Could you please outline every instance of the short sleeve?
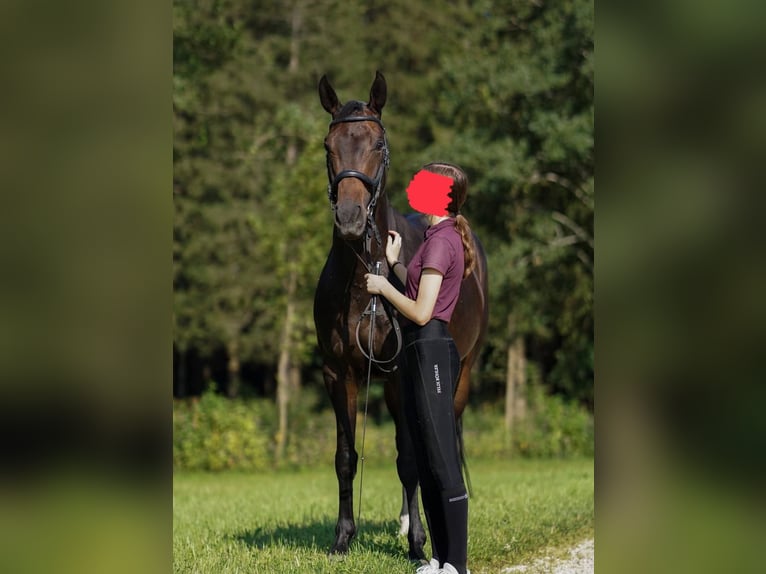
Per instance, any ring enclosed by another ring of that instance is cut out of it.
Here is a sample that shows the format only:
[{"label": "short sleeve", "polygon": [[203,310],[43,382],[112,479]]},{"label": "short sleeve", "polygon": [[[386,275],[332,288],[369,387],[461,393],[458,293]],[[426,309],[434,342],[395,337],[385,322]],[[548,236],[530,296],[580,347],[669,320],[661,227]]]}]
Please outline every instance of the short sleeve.
[{"label": "short sleeve", "polygon": [[440,237],[433,237],[428,240],[424,246],[422,261],[422,269],[428,268],[432,268],[438,271],[444,275],[446,275],[454,259],[454,248],[448,240]]}]

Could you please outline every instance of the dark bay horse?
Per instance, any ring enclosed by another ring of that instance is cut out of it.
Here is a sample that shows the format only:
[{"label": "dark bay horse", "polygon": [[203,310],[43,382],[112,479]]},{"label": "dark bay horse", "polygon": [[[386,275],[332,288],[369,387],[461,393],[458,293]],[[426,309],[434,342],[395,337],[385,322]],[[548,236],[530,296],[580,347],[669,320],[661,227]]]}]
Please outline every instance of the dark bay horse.
[{"label": "dark bay horse", "polygon": [[[385,255],[385,244],[389,228],[398,231],[403,238],[400,259],[407,265],[423,240],[424,219],[418,216],[405,217],[390,206],[385,191],[389,155],[385,129],[381,121],[381,113],[386,101],[387,87],[383,75],[377,71],[367,103],[352,100],[342,105],[325,75],[318,84],[321,105],[332,117],[325,143],[329,183],[328,194],[334,217],[332,245],[316,289],[314,315],[319,348],[322,356],[324,381],[336,416],[337,438],[335,466],[339,487],[339,511],[331,553],[346,553],[356,532],[353,510],[353,482],[357,469],[358,456],[355,445],[358,394],[366,382],[370,350],[373,358],[373,377],[385,377],[384,398],[396,425],[397,471],[403,486],[402,520],[409,514],[408,542],[410,559],[423,559],[426,536],[419,514],[415,455],[402,418],[399,400],[399,374],[395,366],[401,341],[395,309],[380,298],[375,315],[372,350],[369,341],[371,296],[367,293],[364,275],[379,262],[384,273],[389,273]],[[486,257],[478,239],[474,237],[477,255],[476,270],[463,281],[460,296],[449,327],[461,356],[461,370],[454,397],[455,412],[458,422],[468,400],[470,371],[479,353],[487,328],[487,272]]]}]

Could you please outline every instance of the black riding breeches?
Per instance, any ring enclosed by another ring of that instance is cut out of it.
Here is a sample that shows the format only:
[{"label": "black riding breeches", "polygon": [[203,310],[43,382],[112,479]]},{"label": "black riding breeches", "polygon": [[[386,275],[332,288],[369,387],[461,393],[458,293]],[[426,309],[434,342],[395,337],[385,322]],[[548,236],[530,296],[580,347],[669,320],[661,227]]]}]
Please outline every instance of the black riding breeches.
[{"label": "black riding breeches", "polygon": [[466,560],[468,496],[464,485],[461,468],[453,401],[460,370],[460,361],[456,346],[449,333],[445,322],[433,319],[422,327],[408,327],[404,335],[405,349],[402,368],[402,391],[404,415],[413,444],[424,510],[431,535],[433,554],[441,563],[448,562],[457,568],[459,572],[464,572]]}]

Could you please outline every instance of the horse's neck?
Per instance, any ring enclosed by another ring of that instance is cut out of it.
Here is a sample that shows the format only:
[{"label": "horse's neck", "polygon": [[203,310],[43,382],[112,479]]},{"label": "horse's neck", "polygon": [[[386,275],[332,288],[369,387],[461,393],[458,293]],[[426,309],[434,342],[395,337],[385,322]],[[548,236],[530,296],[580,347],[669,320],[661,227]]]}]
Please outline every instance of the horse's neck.
[{"label": "horse's neck", "polygon": [[368,244],[373,267],[376,261],[381,263],[381,273],[385,272],[386,262],[385,250],[388,236],[388,230],[390,229],[389,212],[389,204],[385,194],[381,194],[378,203],[375,216],[373,223],[376,229]]}]

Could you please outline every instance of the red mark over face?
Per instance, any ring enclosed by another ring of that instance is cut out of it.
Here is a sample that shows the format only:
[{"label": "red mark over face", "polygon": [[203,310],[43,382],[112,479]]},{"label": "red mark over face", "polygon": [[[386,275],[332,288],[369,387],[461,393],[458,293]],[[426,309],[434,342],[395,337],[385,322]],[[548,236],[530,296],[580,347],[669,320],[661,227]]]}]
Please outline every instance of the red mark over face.
[{"label": "red mark over face", "polygon": [[442,216],[447,215],[447,207],[450,202],[449,194],[454,181],[451,177],[422,170],[414,175],[407,188],[407,193],[410,206],[415,210],[424,214]]}]

